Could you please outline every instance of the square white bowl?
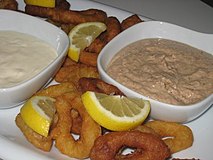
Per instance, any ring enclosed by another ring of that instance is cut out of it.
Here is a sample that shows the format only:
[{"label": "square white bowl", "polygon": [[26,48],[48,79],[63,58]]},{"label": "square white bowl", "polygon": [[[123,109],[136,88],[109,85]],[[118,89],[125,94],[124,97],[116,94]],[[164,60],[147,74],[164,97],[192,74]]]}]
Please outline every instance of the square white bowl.
[{"label": "square white bowl", "polygon": [[103,80],[118,87],[122,92],[128,96],[133,97],[138,97],[146,99],[150,101],[151,105],[151,117],[155,119],[176,122],[185,123],[193,120],[203,114],[213,103],[213,93],[206,98],[199,102],[195,104],[184,106],[167,104],[147,97],[140,94],[130,89],[119,83],[112,78],[106,73],[106,69],[109,63],[116,53],[124,47],[131,43],[142,39],[153,38],[162,38],[182,42],[207,52],[213,54],[213,44],[212,46],[213,38],[213,34],[207,34],[201,33],[188,29],[172,24],[164,22],[154,21],[149,21],[147,22],[143,22],[136,25],[132,27],[121,33],[117,36],[105,46],[99,55],[97,64],[100,75]]},{"label": "square white bowl", "polygon": [[58,55],[56,59],[43,70],[38,74],[32,78],[17,85],[12,87],[6,88],[0,88],[0,109],[9,108],[14,107],[22,103],[40,89],[51,80],[57,71],[61,66],[66,56],[69,45],[69,39],[65,32],[53,25],[41,19],[22,13],[14,11],[0,9],[0,31],[6,30],[15,31],[28,34],[36,37],[48,43],[55,48]]}]

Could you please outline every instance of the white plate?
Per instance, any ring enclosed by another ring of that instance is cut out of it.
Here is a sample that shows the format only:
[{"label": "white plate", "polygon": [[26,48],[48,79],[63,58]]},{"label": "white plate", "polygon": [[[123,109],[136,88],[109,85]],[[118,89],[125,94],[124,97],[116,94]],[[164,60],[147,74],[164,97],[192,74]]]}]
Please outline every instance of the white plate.
[{"label": "white plate", "polygon": [[[34,160],[32,159],[40,160],[38,159],[47,160],[59,160],[59,159],[69,160],[73,159],[61,154],[54,146],[53,146],[51,151],[46,153],[38,149],[33,146],[28,142],[20,131],[16,126],[14,121],[17,114],[21,106],[20,107],[4,110],[0,110],[0,158],[3,158],[5,160]],[[187,124],[193,131],[194,135],[194,142],[193,146],[185,150],[180,152],[173,155],[173,157],[184,158],[196,158],[202,160],[212,160],[213,158],[212,147],[213,149],[213,115],[213,106],[200,117],[192,122]],[[95,8],[102,9],[108,13],[108,15],[113,15],[117,17],[121,20],[132,14],[127,12],[123,11],[90,1],[82,0],[69,0],[72,6],[71,8],[77,10],[91,8]],[[23,9],[24,7],[22,0],[18,0],[20,9]]]}]

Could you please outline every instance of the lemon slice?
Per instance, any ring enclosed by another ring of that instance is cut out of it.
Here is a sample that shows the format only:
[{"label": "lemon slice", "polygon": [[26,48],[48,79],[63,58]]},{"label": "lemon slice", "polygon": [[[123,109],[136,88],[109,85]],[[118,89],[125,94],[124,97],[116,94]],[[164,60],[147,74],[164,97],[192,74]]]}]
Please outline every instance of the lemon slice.
[{"label": "lemon slice", "polygon": [[55,99],[49,97],[43,96],[35,96],[31,98],[22,106],[20,113],[22,118],[27,125],[36,132],[43,136],[47,137],[49,132],[49,129],[51,125],[53,118],[55,114],[56,110],[54,105]]},{"label": "lemon slice", "polygon": [[104,23],[100,22],[85,22],[87,23],[82,23],[77,25],[70,31],[68,35],[70,40],[70,45],[68,53],[68,56],[73,60],[77,62],[78,62],[79,58],[80,52],[90,45],[100,34],[106,30],[106,26]]},{"label": "lemon slice", "polygon": [[142,98],[130,98],[122,96],[116,95],[109,95],[87,91],[82,96],[82,100],[85,107],[88,112],[93,119],[102,126],[110,130],[115,131],[119,131],[128,130],[137,126],[143,122],[147,117],[150,111],[150,105],[149,101],[141,99]]},{"label": "lemon slice", "polygon": [[24,0],[25,3],[29,5],[32,5],[44,7],[48,7],[52,8],[55,7],[55,0]]}]

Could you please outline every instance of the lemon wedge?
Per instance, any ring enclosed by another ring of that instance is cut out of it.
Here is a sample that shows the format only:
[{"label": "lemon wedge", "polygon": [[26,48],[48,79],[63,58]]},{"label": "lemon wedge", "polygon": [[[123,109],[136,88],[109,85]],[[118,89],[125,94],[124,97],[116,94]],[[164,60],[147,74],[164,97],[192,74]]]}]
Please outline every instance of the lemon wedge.
[{"label": "lemon wedge", "polygon": [[48,7],[52,8],[55,7],[55,0],[24,0],[25,3],[29,5],[32,5],[44,7]]},{"label": "lemon wedge", "polygon": [[68,53],[68,56],[73,60],[77,62],[78,62],[79,58],[80,52],[90,45],[100,34],[106,30],[106,26],[104,23],[100,22],[88,22],[84,23],[81,23],[77,25],[69,32],[68,36],[70,41],[70,45]]},{"label": "lemon wedge", "polygon": [[128,130],[137,126],[143,122],[147,117],[150,111],[150,105],[149,101],[141,99],[142,98],[132,98],[116,95],[108,95],[100,93],[96,93],[91,91],[86,91],[82,96],[82,101],[87,111],[94,120],[102,126],[110,130],[115,131],[121,131]]},{"label": "lemon wedge", "polygon": [[34,96],[28,100],[22,107],[20,111],[21,116],[25,123],[32,129],[36,132],[43,136],[47,137],[49,132],[50,127],[54,117],[56,110],[54,105],[55,99],[49,97],[43,96]]}]

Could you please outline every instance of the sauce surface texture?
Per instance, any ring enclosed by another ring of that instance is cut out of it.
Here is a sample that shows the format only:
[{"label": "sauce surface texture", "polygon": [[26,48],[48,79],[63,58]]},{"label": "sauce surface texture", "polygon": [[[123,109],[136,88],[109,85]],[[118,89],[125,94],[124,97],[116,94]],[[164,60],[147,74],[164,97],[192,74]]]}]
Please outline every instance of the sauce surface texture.
[{"label": "sauce surface texture", "polygon": [[143,95],[162,102],[177,105],[187,105],[195,103],[205,98],[213,93],[213,55],[185,44],[174,41],[163,39],[157,39],[145,39],[133,43],[120,50],[111,61],[107,68],[107,72],[111,77],[125,86]]},{"label": "sauce surface texture", "polygon": [[40,72],[55,59],[56,59],[57,55],[56,51],[52,46],[45,42],[33,36],[27,34],[11,31],[0,31],[0,68],[1,72],[0,77],[0,88],[5,88],[14,86],[22,82],[31,78]]}]

